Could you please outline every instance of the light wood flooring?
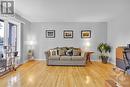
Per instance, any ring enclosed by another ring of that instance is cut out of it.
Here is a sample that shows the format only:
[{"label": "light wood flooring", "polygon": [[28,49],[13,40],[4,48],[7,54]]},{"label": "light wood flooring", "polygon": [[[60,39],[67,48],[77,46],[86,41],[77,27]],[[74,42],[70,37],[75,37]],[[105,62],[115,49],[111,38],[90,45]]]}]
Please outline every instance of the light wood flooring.
[{"label": "light wood flooring", "polygon": [[0,77],[0,87],[105,87],[105,80],[106,80],[110,79],[109,75],[114,72],[112,70],[113,65],[111,64],[105,64],[98,62],[87,63],[85,67],[77,66],[46,66],[46,62],[44,61],[31,61],[29,62],[28,62],[19,67],[16,71],[11,72],[2,77]]}]

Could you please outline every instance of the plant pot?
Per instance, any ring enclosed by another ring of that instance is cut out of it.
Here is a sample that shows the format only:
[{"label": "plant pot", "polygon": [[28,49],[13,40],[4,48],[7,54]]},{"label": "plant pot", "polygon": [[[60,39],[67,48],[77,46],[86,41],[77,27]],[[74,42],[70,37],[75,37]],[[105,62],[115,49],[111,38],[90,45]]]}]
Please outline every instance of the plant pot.
[{"label": "plant pot", "polygon": [[106,58],[102,57],[102,63],[106,64],[108,60],[108,57],[104,57]]}]

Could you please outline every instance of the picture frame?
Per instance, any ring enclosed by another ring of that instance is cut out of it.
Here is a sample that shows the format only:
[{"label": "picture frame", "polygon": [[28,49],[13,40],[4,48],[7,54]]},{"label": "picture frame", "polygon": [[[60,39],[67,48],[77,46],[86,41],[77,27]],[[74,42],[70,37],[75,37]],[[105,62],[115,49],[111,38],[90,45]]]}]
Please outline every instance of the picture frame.
[{"label": "picture frame", "polygon": [[55,30],[46,30],[46,38],[55,38]]},{"label": "picture frame", "polygon": [[63,35],[64,38],[73,38],[73,30],[64,30]]},{"label": "picture frame", "polygon": [[81,38],[91,38],[91,30],[82,30],[81,33]]}]

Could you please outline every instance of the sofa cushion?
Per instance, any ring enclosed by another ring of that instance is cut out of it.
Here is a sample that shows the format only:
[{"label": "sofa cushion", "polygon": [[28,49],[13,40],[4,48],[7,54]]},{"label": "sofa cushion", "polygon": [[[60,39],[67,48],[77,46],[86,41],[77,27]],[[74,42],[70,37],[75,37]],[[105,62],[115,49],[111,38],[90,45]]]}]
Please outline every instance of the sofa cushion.
[{"label": "sofa cushion", "polygon": [[60,60],[71,60],[72,59],[71,56],[62,56],[61,55]]},{"label": "sofa cushion", "polygon": [[59,60],[60,58],[60,56],[58,55],[54,56],[49,56],[48,59],[55,60]]},{"label": "sofa cushion", "polygon": [[79,56],[72,56],[72,60],[83,60],[83,57]]}]

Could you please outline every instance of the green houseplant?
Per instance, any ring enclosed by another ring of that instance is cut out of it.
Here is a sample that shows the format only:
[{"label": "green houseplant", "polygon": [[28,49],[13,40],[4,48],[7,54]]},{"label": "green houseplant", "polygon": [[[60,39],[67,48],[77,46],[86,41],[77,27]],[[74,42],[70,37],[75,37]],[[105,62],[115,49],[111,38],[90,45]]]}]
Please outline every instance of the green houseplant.
[{"label": "green houseplant", "polygon": [[106,43],[100,43],[97,48],[97,49],[100,53],[99,59],[100,58],[101,58],[103,63],[107,63],[108,57],[109,59],[109,54],[111,51],[111,46]]}]

